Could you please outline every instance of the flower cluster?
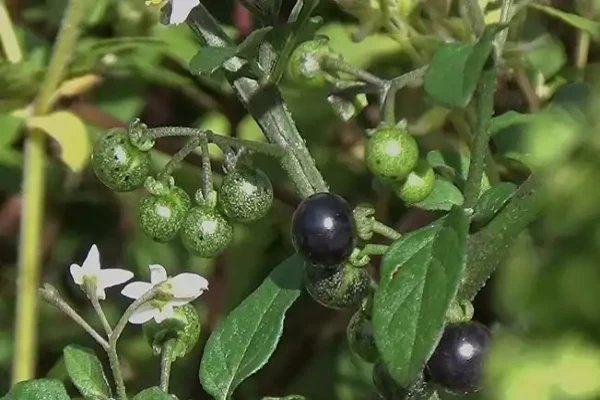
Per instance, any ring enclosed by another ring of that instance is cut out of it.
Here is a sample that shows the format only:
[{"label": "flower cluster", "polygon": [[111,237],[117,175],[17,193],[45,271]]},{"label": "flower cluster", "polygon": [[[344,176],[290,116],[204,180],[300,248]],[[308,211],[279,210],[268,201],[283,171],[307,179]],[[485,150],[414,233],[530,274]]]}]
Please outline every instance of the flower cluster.
[{"label": "flower cluster", "polygon": [[[127,284],[121,292],[124,296],[136,300],[140,298],[151,290],[158,288],[158,293],[154,298],[140,305],[130,317],[129,322],[135,324],[142,324],[153,319],[159,323],[173,316],[175,307],[182,306],[196,299],[208,289],[208,281],[200,275],[191,273],[182,273],[174,277],[168,277],[164,267],[157,264],[149,265],[150,273],[150,282],[137,281]],[[99,251],[96,245],[93,245],[82,265],[71,264],[70,271],[75,283],[80,286],[90,299],[104,300],[106,298],[105,289],[122,284],[132,279],[134,275],[132,272],[122,269],[101,269]]]}]

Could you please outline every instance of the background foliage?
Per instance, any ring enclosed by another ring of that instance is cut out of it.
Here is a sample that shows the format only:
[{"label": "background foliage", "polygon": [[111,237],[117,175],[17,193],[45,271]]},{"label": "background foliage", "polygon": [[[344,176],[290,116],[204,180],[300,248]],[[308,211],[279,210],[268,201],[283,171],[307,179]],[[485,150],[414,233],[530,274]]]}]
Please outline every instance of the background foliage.
[{"label": "background foliage", "polygon": [[[598,265],[600,142],[597,134],[599,102],[594,93],[598,78],[597,42],[600,32],[593,3],[555,0],[523,8],[511,28],[506,50],[506,63],[495,99],[496,116],[492,124],[495,171],[503,180],[520,184],[531,170],[539,171],[547,205],[545,216],[520,238],[507,263],[475,299],[476,319],[499,327],[487,377],[493,392],[477,396],[507,399],[540,397],[548,393],[570,399],[599,398],[600,314],[597,299],[600,276]],[[106,128],[123,127],[137,116],[150,126],[176,125],[200,127],[249,140],[264,140],[262,133],[218,73],[209,78],[189,75],[188,66],[198,47],[187,26],[166,27],[158,23],[159,11],[139,0],[97,0],[87,15],[83,36],[68,74],[70,80],[61,87],[59,104],[62,111],[35,123],[52,137],[43,246],[43,280],[55,284],[84,315],[92,315],[83,294],[69,279],[67,265],[81,261],[92,243],[99,244],[105,265],[124,266],[145,277],[149,262],[167,265],[171,274],[189,270],[208,277],[211,289],[197,304],[203,322],[202,340],[191,355],[175,364],[171,388],[183,398],[206,399],[197,378],[200,356],[212,328],[258,286],[273,268],[292,254],[288,223],[299,200],[277,164],[261,157],[255,161],[274,181],[276,203],[268,216],[252,226],[236,226],[234,244],[227,253],[213,260],[192,257],[177,241],[158,245],[141,232],[136,222],[138,194],[115,194],[100,184],[87,164],[92,143]],[[8,391],[12,353],[17,244],[22,168],[23,111],[34,97],[66,2],[61,0],[11,1],[6,1],[27,54],[26,61],[15,66],[0,57],[0,320],[0,393]],[[235,398],[250,399],[296,392],[310,399],[375,399],[370,366],[348,352],[344,329],[352,312],[325,310],[303,292],[287,316],[282,340],[268,365],[240,385]],[[381,120],[376,106],[368,106],[356,119],[346,123],[335,115],[322,92],[284,83],[284,93],[297,124],[327,182],[353,205],[365,200],[375,205],[378,219],[406,233],[433,220],[437,213],[415,208],[407,209],[394,195],[374,182],[363,163],[365,132]],[[398,115],[408,120],[409,128],[437,171],[460,184],[466,175],[464,117],[429,102],[431,87],[402,89],[396,103]],[[321,1],[315,13],[325,20],[318,32],[329,36],[331,47],[351,62],[384,77],[394,77],[417,66],[408,46],[383,32],[375,32],[356,44],[351,38],[360,28],[356,19],[342,12],[334,1]],[[421,34],[411,43],[428,61],[442,41],[466,39],[468,32],[456,9],[445,10],[446,1],[430,1],[412,8],[410,0],[399,0],[408,11],[405,21]],[[42,303],[38,376],[68,381],[62,349],[70,342],[95,347],[93,342],[56,309]],[[126,378],[133,393],[158,381],[158,367],[144,338],[132,327],[121,342]],[[251,30],[252,17],[233,1],[207,0],[203,3],[240,42]],[[176,172],[176,181],[192,195],[200,182],[199,156],[194,156]],[[181,144],[175,139],[161,141],[151,155],[157,166],[164,165]],[[498,19],[498,2],[481,0],[489,23]],[[468,74],[449,102],[464,103],[469,84]],[[499,209],[515,187],[504,186],[498,198],[488,199]],[[109,318],[116,317],[125,304],[120,300],[107,302]],[[212,151],[217,180],[223,155],[215,147]],[[458,194],[448,189],[436,201],[452,203]],[[282,14],[289,13],[294,2],[284,0]],[[476,216],[482,224],[491,217],[483,213]]]}]

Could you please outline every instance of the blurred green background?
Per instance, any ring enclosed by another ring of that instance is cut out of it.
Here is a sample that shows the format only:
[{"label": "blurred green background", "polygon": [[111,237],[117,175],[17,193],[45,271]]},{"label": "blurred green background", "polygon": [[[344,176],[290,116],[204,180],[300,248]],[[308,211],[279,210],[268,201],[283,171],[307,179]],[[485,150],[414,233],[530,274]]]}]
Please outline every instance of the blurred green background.
[{"label": "blurred green background", "polygon": [[[510,111],[521,113],[495,135],[491,146],[497,175],[503,180],[521,183],[531,170],[540,175],[548,204],[544,217],[519,241],[507,263],[477,297],[475,318],[496,328],[498,339],[489,367],[489,389],[477,397],[509,399],[600,399],[600,206],[600,146],[596,92],[600,23],[595,21],[595,2],[554,1],[542,3],[583,18],[591,25],[524,6],[511,28],[496,99],[496,116]],[[203,343],[220,319],[258,286],[271,269],[293,252],[289,236],[290,217],[299,200],[277,163],[258,157],[254,160],[273,180],[276,200],[270,215],[252,226],[235,226],[235,241],[228,251],[214,260],[195,258],[177,242],[157,244],[140,232],[136,219],[141,192],[117,195],[98,182],[88,164],[92,143],[105,129],[125,126],[137,116],[150,126],[195,126],[250,140],[266,140],[219,73],[209,78],[190,75],[186,67],[199,46],[186,25],[167,27],[159,24],[159,8],[146,6],[142,0],[98,0],[91,3],[82,35],[55,108],[67,113],[47,127],[51,139],[43,241],[43,281],[55,284],[72,305],[97,326],[91,307],[68,273],[69,264],[82,262],[91,244],[98,243],[104,266],[127,268],[146,279],[148,263],[163,264],[172,276],[186,270],[207,276],[211,289],[195,303],[203,321],[202,340],[191,355],[175,364],[171,389],[182,399],[207,399],[198,381],[198,369]],[[66,0],[5,0],[25,52],[24,62],[14,65],[0,53],[0,350],[0,392],[6,392],[10,384],[22,176],[23,114],[37,93]],[[236,399],[256,399],[266,395],[301,394],[310,399],[362,400],[376,397],[371,381],[371,367],[347,351],[344,329],[352,311],[335,312],[321,307],[305,293],[287,316],[283,339],[268,365],[238,388]],[[403,231],[415,229],[436,218],[439,214],[406,207],[367,173],[363,161],[365,131],[376,126],[380,119],[376,99],[354,119],[345,122],[335,115],[322,91],[284,85],[282,89],[301,132],[332,190],[344,196],[353,205],[365,200],[376,205],[378,219]],[[375,32],[356,44],[351,37],[360,28],[356,18],[343,12],[334,1],[323,0],[315,13],[325,20],[319,32],[329,36],[333,48],[355,64],[389,79],[417,66],[400,43],[384,32]],[[432,106],[420,88],[400,91],[396,110],[419,140],[422,152],[440,148],[465,157],[465,138],[457,127],[469,116]],[[412,43],[427,61],[441,42],[470,38],[455,2],[443,0],[422,1],[398,0],[406,10],[405,20],[418,34]],[[70,342],[101,349],[62,313],[49,305],[41,304],[38,375],[68,380],[61,360],[63,347]],[[129,390],[134,391],[157,384],[160,369],[138,326],[129,326],[119,346]],[[228,0],[204,0],[205,5],[221,22],[232,36],[240,40],[252,30],[253,18],[239,4]],[[191,196],[201,184],[200,157],[194,153],[176,173],[174,178]],[[175,138],[158,141],[152,155],[157,171],[183,143]],[[110,320],[116,320],[129,301],[110,289],[105,304]],[[499,2],[482,1],[489,22],[497,21]],[[223,154],[212,148],[213,165],[218,185]],[[282,17],[295,2],[284,0]]]}]

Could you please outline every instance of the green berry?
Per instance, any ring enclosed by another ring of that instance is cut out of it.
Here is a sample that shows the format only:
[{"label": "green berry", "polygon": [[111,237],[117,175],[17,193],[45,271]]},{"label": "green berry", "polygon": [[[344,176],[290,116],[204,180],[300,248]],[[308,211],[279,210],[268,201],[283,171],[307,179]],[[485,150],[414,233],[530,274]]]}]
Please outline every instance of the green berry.
[{"label": "green berry", "polygon": [[407,204],[414,204],[425,200],[433,191],[435,180],[435,174],[433,168],[424,160],[420,160],[414,170],[410,172],[406,180],[398,185],[395,191],[399,198],[403,200]]},{"label": "green berry", "polygon": [[201,327],[198,315],[196,310],[190,303],[174,308],[174,315],[170,318],[158,323],[153,319],[143,325],[143,332],[155,355],[160,355],[164,344],[169,340],[174,339],[173,348],[173,360],[186,355],[192,350],[198,341],[200,335]]},{"label": "green berry", "polygon": [[211,258],[216,256],[228,247],[232,239],[233,233],[233,228],[224,216],[218,210],[204,206],[196,206],[188,211],[182,226],[182,241],[185,247],[191,251],[204,258]]},{"label": "green berry", "polygon": [[141,227],[144,232],[158,242],[166,242],[171,240],[176,236],[191,205],[191,201],[187,193],[179,187],[174,187],[163,194],[146,194],[142,199],[140,203],[140,211],[139,218]]},{"label": "green berry", "polygon": [[378,357],[378,351],[375,344],[373,333],[372,322],[360,309],[353,315],[348,324],[346,332],[349,346],[352,351],[367,362],[375,362]]},{"label": "green berry", "polygon": [[307,262],[305,266],[304,275],[304,280],[305,286],[310,295],[318,302],[324,306],[329,308],[338,309],[348,308],[359,303],[368,293],[370,284],[370,278],[365,268],[357,268],[349,264],[345,264],[332,267],[317,265]]},{"label": "green berry", "polygon": [[226,175],[223,180],[219,193],[219,202],[225,214],[231,219],[242,222],[250,222],[255,221],[265,216],[270,209],[273,201],[273,190],[272,185],[267,175],[259,169],[241,168]]},{"label": "green berry", "polygon": [[92,154],[92,165],[96,175],[106,186],[115,191],[124,192],[135,190],[143,186],[145,180],[150,174],[150,156],[148,152],[143,151],[132,145],[129,139],[127,131],[123,129],[117,128],[107,131],[95,144]]},{"label": "green berry", "polygon": [[417,144],[415,139],[407,133],[406,129],[402,127],[395,127],[385,126],[377,129],[368,141],[365,152],[365,158],[368,169],[377,176],[386,180],[397,180],[406,178],[410,172],[414,169],[418,161],[419,152]]},{"label": "green berry", "polygon": [[325,87],[332,76],[322,69],[321,62],[326,56],[335,54],[325,40],[309,40],[298,45],[291,55],[287,72],[287,76],[290,81],[294,83],[314,87]]}]

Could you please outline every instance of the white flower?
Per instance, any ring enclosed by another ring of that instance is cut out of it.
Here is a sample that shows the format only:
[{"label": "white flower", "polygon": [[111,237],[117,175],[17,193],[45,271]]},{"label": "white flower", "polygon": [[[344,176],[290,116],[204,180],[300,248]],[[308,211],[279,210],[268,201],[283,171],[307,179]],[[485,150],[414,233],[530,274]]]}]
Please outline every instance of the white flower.
[{"label": "white flower", "polygon": [[[185,22],[192,9],[200,4],[200,0],[168,0],[171,6],[171,13],[169,17],[169,25],[176,25]],[[146,5],[159,4],[164,3],[164,0],[146,0]]]},{"label": "white flower", "polygon": [[151,282],[133,282],[127,285],[121,292],[126,297],[137,300],[154,287],[167,281],[166,288],[167,299],[161,296],[142,305],[135,311],[129,319],[129,322],[136,324],[142,324],[154,318],[159,323],[173,316],[174,312],[173,308],[179,306],[189,303],[201,295],[204,291],[208,290],[208,281],[200,275],[189,273],[183,273],[169,279],[163,266],[157,264],[149,265]]},{"label": "white flower", "polygon": [[107,269],[101,270],[100,263],[100,257],[98,249],[96,245],[92,245],[82,266],[73,263],[70,267],[70,272],[73,278],[74,282],[85,290],[85,284],[87,283],[94,286],[96,290],[96,295],[99,300],[104,300],[106,296],[104,289],[124,283],[133,278],[134,274],[130,271],[122,269]]}]

